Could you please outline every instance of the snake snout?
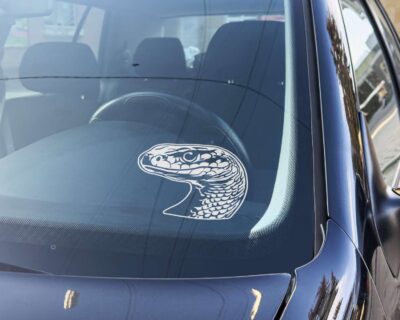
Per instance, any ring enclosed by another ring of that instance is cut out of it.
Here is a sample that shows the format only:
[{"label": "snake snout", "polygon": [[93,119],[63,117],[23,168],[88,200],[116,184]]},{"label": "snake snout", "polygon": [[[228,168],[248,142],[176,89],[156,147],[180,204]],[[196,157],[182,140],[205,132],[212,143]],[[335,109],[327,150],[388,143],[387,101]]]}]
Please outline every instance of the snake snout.
[{"label": "snake snout", "polygon": [[141,167],[151,166],[151,158],[149,154],[147,153],[142,153],[139,157],[139,163]]},{"label": "snake snout", "polygon": [[163,157],[160,155],[153,155],[150,153],[146,152],[146,153],[141,154],[139,158],[139,162],[140,166],[144,169],[155,168],[161,165],[163,161]]},{"label": "snake snout", "polygon": [[171,168],[171,164],[168,160],[167,162],[167,157],[163,155],[152,153],[154,152],[145,152],[140,155],[138,163],[139,163],[140,168],[144,171],[148,173],[162,175],[168,175],[170,172]]}]

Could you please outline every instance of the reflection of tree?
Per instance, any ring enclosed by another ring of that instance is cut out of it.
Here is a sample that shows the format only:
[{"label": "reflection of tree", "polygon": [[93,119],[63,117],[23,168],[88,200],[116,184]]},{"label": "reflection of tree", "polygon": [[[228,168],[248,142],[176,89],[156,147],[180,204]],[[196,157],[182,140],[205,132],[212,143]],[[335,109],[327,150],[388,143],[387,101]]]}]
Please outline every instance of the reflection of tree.
[{"label": "reflection of tree", "polygon": [[[331,39],[331,53],[333,57],[338,77],[341,85],[344,103],[346,115],[349,124],[353,124],[358,123],[357,108],[356,110],[357,103],[355,89],[353,83],[351,66],[349,57],[342,39],[342,36],[338,28],[334,17],[330,16],[327,20],[327,29]],[[353,146],[357,146],[356,150],[361,148],[356,125],[350,125],[349,128]],[[357,163],[358,168],[362,167],[361,160],[359,156],[354,157],[360,163]]]},{"label": "reflection of tree", "polygon": [[[308,317],[310,320],[319,319],[328,319],[329,313],[331,311],[333,303],[337,295],[338,291],[338,280],[332,272],[329,282],[324,276],[320,284],[315,300],[314,307],[309,311]],[[334,319],[338,315],[342,301],[340,301],[338,305],[335,309],[334,315]]]}]

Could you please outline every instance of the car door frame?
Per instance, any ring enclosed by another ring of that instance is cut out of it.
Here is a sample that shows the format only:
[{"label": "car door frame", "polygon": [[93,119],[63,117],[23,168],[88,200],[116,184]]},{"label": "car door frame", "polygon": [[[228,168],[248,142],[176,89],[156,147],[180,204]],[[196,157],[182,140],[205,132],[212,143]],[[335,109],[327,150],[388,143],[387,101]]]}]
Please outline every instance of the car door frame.
[{"label": "car door frame", "polygon": [[[383,182],[383,177],[377,162],[371,139],[368,130],[366,120],[360,109],[359,101],[357,101],[358,116],[359,120],[360,139],[363,147],[362,154],[365,167],[365,176],[368,181],[365,205],[366,209],[366,217],[362,235],[362,242],[363,246],[359,246],[360,254],[367,265],[387,315],[392,316],[400,303],[393,304],[387,294],[388,287],[398,288],[398,280],[394,274],[387,255],[385,253],[385,242],[391,243],[397,239],[395,232],[390,232],[397,227],[392,225],[393,229],[387,232],[388,239],[382,239],[379,235],[379,212],[382,208],[376,205],[376,199],[382,196],[377,193],[390,193],[389,187]],[[377,0],[358,0],[365,10],[368,16],[369,21],[374,30],[377,37],[386,62],[388,66],[397,101],[400,101],[400,72],[396,74],[395,69],[400,70],[400,44],[398,36],[394,34],[394,28],[382,6]]]},{"label": "car door frame", "polygon": [[[330,314],[350,316],[361,313],[373,319],[386,317],[373,280],[361,253],[364,247],[364,240],[366,233],[366,226],[372,225],[367,212],[367,182],[363,157],[363,147],[359,138],[361,132],[356,103],[355,83],[339,0],[309,0],[310,8],[313,24],[313,37],[319,89],[317,98],[320,111],[321,138],[323,145],[323,157],[325,172],[326,207],[327,221],[326,237],[320,252],[310,263],[296,270],[294,284],[283,314],[283,319],[304,318],[312,316],[326,317]],[[340,294],[333,296],[320,288],[330,274],[338,278],[343,285]],[[341,301],[339,305],[329,303],[334,300]],[[348,291],[349,295],[341,294]],[[351,261],[358,261],[354,265]]]}]

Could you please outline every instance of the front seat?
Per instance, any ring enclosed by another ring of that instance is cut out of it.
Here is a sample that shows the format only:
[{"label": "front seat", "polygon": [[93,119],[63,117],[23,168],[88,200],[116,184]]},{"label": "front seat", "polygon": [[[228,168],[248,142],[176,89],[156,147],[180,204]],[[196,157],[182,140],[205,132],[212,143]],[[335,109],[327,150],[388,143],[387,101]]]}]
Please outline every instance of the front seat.
[{"label": "front seat", "polygon": [[49,42],[36,44],[27,49],[20,66],[20,76],[23,87],[28,90],[33,91],[31,95],[7,100],[5,104],[2,125],[3,134],[6,138],[7,153],[14,151],[50,135],[77,126],[86,124],[98,106],[98,97],[100,88],[99,67],[94,54],[89,46],[77,43]]},{"label": "front seat", "polygon": [[[278,21],[244,21],[227,23],[220,27],[211,40],[203,61],[198,72],[201,82],[193,99],[195,103],[214,113],[231,125],[233,130],[240,136],[252,160],[253,165],[260,167],[270,166],[274,168],[279,160],[285,94],[285,23]],[[263,135],[264,149],[255,143]],[[275,162],[274,166],[270,162]]]},{"label": "front seat", "polygon": [[198,103],[218,114],[228,122],[233,121],[230,117],[244,107],[243,95],[250,89],[254,92],[260,93],[282,107],[284,103],[285,87],[285,23],[276,21],[244,21],[227,23],[221,26],[212,38],[199,69],[199,77],[204,83],[197,96]]},{"label": "front seat", "polygon": [[157,37],[153,38],[146,38],[137,47],[133,56],[131,70],[128,70],[129,75],[134,79],[124,80],[121,84],[118,96],[129,93],[148,91],[154,91],[179,96],[181,96],[188,91],[188,81],[187,83],[188,73],[183,46],[179,39],[175,38],[168,38]]}]

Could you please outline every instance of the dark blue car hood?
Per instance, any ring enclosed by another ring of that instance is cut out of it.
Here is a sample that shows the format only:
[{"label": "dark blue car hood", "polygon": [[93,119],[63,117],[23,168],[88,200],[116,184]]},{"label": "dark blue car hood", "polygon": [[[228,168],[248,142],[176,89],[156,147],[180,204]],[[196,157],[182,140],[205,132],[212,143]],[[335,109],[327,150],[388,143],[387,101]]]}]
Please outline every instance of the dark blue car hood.
[{"label": "dark blue car hood", "polygon": [[17,319],[45,320],[50,319],[94,319],[98,320],[155,319],[210,319],[271,319],[275,315],[283,300],[288,289],[290,281],[290,276],[285,274],[221,279],[177,280],[145,280],[103,279],[7,273],[0,273],[0,302],[1,318],[10,320]]}]

